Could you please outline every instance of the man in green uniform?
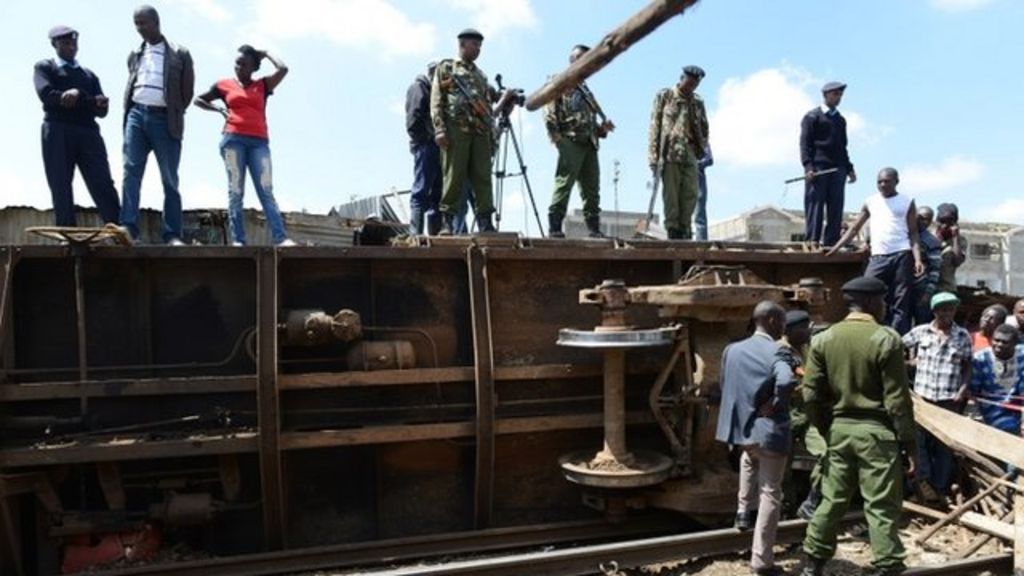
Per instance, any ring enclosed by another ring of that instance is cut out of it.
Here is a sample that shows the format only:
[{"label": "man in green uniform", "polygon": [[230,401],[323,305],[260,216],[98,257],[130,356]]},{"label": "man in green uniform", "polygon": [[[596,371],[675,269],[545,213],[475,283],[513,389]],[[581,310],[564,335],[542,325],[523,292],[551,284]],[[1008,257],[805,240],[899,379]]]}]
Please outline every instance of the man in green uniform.
[{"label": "man in green uniform", "polygon": [[496,92],[489,84],[486,75],[474,63],[480,53],[483,35],[475,29],[465,29],[459,35],[459,58],[440,61],[432,81],[430,105],[431,117],[435,133],[435,140],[440,148],[443,176],[443,190],[440,208],[443,218],[442,235],[452,233],[453,223],[463,191],[463,184],[468,178],[474,195],[477,223],[480,232],[495,232],[491,217],[494,211],[492,195],[491,164],[494,142],[494,122],[492,104],[496,99]]},{"label": "man in green uniform", "polygon": [[678,84],[673,88],[660,90],[654,100],[649,130],[648,161],[654,178],[661,178],[664,209],[664,222],[669,239],[692,239],[691,222],[699,191],[699,177],[698,160],[703,154],[708,142],[709,127],[705,107],[702,99],[695,91],[705,74],[704,70],[697,66],[686,66]]},{"label": "man in green uniform", "polygon": [[882,575],[900,574],[904,569],[905,550],[899,538],[897,524],[902,504],[903,470],[900,455],[902,450],[909,462],[909,474],[913,473],[916,453],[913,414],[901,340],[895,331],[878,323],[885,315],[886,284],[874,278],[859,277],[845,284],[842,289],[850,311],[846,318],[812,339],[803,385],[803,397],[808,418],[828,441],[827,470],[822,482],[822,500],[808,526],[803,548],[808,556],[802,576],[821,576],[826,562],[834,554],[839,523],[857,489],[863,499],[875,569]]},{"label": "man in green uniform", "polygon": [[[584,218],[590,237],[599,238],[604,236],[600,229],[600,172],[598,156],[598,139],[605,136],[611,124],[609,120],[599,124],[597,120],[598,104],[586,83],[581,83],[575,88],[552,101],[546,106],[544,118],[550,140],[558,148],[559,156],[549,214],[549,236],[553,238],[564,238],[562,227],[573,185],[578,181],[583,205]],[[576,45],[570,53],[570,63],[574,62],[590,49],[585,45]]]}]

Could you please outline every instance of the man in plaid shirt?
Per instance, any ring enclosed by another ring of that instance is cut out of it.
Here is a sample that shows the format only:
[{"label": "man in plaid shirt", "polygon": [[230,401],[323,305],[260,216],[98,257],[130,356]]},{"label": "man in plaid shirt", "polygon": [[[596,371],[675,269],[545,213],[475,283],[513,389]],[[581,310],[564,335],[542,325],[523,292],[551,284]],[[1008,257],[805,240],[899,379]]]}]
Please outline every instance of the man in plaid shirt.
[{"label": "man in plaid shirt", "polygon": [[[948,292],[939,292],[932,297],[930,304],[934,318],[932,322],[918,326],[903,336],[903,342],[911,362],[916,368],[913,390],[925,401],[954,412],[961,412],[966,401],[972,366],[972,344],[969,332],[953,322],[959,300],[955,294]],[[920,488],[926,500],[945,493],[949,487],[954,469],[953,455],[945,445],[919,426],[917,433],[918,441],[918,478],[922,481]]]},{"label": "man in plaid shirt", "polygon": [[1001,325],[994,330],[991,347],[974,354],[970,393],[974,398],[985,423],[1008,433],[1016,435],[1021,435],[1021,415],[1019,409],[1024,391],[1024,347],[1018,347],[1019,335],[1017,329],[1009,325]]}]

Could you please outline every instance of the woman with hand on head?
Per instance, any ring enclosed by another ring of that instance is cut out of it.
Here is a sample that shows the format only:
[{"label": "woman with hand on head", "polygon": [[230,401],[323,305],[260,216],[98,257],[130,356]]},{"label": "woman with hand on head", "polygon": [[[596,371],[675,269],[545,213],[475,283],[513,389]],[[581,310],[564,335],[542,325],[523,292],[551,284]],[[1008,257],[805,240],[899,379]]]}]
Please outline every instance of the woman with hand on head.
[{"label": "woman with hand on head", "polygon": [[[218,80],[208,91],[196,97],[195,103],[199,108],[219,113],[226,119],[220,148],[228,176],[229,208],[229,225],[233,246],[243,246],[247,242],[244,227],[243,204],[245,173],[248,170],[269,225],[273,243],[278,246],[295,246],[294,242],[287,237],[284,222],[273,194],[271,160],[266,115],[266,101],[287,74],[288,68],[282,61],[264,51],[258,50],[248,45],[242,45],[235,61],[235,77]],[[253,74],[258,71],[263,59],[268,59],[276,68],[271,75],[254,80]],[[217,100],[223,101],[223,108],[213,103]]]}]

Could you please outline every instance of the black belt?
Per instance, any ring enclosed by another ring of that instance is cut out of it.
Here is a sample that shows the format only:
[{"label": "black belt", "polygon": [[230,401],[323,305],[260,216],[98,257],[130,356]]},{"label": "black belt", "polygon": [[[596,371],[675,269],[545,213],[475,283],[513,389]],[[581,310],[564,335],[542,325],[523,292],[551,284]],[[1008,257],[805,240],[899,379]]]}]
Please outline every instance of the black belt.
[{"label": "black belt", "polygon": [[164,106],[154,106],[137,103],[133,102],[132,105],[133,108],[138,108],[142,110],[147,112],[151,112],[166,113],[168,107]]}]

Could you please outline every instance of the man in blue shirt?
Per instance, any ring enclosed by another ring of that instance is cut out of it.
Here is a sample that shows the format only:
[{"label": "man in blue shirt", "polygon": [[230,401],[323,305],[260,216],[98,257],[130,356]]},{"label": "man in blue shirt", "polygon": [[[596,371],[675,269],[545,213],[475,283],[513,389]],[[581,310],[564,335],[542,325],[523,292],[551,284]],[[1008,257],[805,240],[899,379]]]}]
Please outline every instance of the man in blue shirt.
[{"label": "man in blue shirt", "polygon": [[[834,246],[840,237],[840,228],[842,223],[846,180],[852,185],[857,178],[847,150],[847,128],[846,121],[837,108],[841,101],[847,85],[840,82],[829,82],[822,87],[823,104],[807,113],[802,119],[800,141],[801,160],[805,173],[805,240],[827,246]],[[814,173],[835,168],[834,172],[816,176]]]},{"label": "man in blue shirt", "polygon": [[104,223],[119,224],[120,205],[111,175],[105,144],[95,118],[104,118],[109,110],[109,101],[103,92],[98,78],[94,73],[77,62],[78,32],[67,26],[56,26],[49,31],[49,39],[56,52],[56,58],[39,61],[34,67],[34,86],[45,113],[42,129],[42,148],[45,171],[53,202],[56,226],[76,226],[72,185],[75,167],[80,170],[82,177]]},{"label": "man in blue shirt", "polygon": [[[720,377],[722,398],[716,432],[716,439],[742,450],[736,527],[741,530],[754,529],[750,566],[758,576],[773,576],[784,573],[774,564],[773,548],[782,502],[782,481],[791,444],[791,425],[789,411],[789,398],[795,383],[792,370],[776,341],[783,335],[787,314],[778,304],[765,300],[756,306],[753,315],[756,331],[750,338],[728,345],[723,352]],[[754,499],[759,491],[759,501]]]},{"label": "man in blue shirt", "polygon": [[1021,416],[1019,410],[1006,406],[1020,406],[1020,398],[1024,393],[1024,347],[1018,347],[1019,333],[1015,327],[1004,324],[996,328],[993,335],[991,347],[980,350],[974,354],[970,393],[977,405],[986,424],[1015,435],[1021,435]]}]

